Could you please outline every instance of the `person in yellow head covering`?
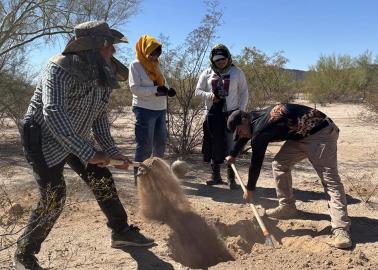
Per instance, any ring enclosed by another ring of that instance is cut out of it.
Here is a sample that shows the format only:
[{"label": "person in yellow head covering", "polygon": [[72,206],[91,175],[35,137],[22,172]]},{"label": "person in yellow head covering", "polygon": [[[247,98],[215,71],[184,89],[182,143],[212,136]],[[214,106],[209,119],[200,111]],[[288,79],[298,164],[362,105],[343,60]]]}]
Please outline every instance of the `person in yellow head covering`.
[{"label": "person in yellow head covering", "polygon": [[[151,156],[163,157],[166,145],[167,137],[166,117],[167,105],[167,97],[172,97],[176,94],[175,90],[169,87],[163,74],[160,69],[159,58],[162,52],[162,44],[152,37],[148,35],[143,35],[138,40],[135,47],[136,51],[136,59],[129,65],[129,85],[133,95],[132,105],[136,120],[135,127],[135,134],[136,146],[135,161],[142,162]],[[135,184],[137,170],[134,170]]]},{"label": "person in yellow head covering", "polygon": [[155,85],[160,86],[164,86],[165,82],[165,79],[160,70],[158,57],[159,57],[162,51],[162,45],[156,40],[154,38],[147,35],[143,35],[138,41],[136,45],[136,54],[137,58],[145,70],[149,78],[153,81]]}]

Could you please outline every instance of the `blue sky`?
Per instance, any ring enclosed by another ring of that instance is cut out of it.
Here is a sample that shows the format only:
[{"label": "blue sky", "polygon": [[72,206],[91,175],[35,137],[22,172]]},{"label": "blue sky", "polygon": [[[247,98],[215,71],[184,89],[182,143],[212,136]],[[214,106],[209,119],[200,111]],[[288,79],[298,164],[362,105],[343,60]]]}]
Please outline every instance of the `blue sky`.
[{"label": "blue sky", "polygon": [[[367,50],[373,51],[373,55],[378,55],[378,1],[370,0],[318,0],[314,1],[298,0],[266,0],[262,1],[234,0],[221,0],[220,4],[223,10],[223,24],[218,28],[217,37],[217,42],[226,44],[233,54],[240,54],[243,48],[254,46],[269,55],[279,51],[283,51],[283,55],[290,60],[286,67],[306,70],[317,61],[321,55],[342,54],[357,56]],[[202,0],[142,0],[141,9],[138,14],[130,18],[129,22],[120,29],[129,38],[130,44],[125,45],[132,49],[139,36],[146,33],[156,37],[161,33],[169,37],[172,44],[178,45],[183,43],[188,33],[199,25],[206,8]],[[35,66],[41,66],[50,56],[60,52],[64,48],[64,43],[53,47],[44,49],[42,53],[34,53],[32,57]]]}]

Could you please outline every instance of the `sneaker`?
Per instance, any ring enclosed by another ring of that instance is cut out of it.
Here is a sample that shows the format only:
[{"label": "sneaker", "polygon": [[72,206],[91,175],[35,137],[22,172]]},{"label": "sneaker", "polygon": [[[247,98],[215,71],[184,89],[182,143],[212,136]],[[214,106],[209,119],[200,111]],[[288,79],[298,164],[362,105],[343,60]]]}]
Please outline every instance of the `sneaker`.
[{"label": "sneaker", "polygon": [[352,241],[349,232],[343,229],[339,228],[334,230],[331,239],[328,243],[329,244],[334,247],[342,249],[346,249],[351,247],[352,245]]},{"label": "sneaker", "polygon": [[295,217],[298,213],[298,211],[295,206],[283,205],[279,205],[278,207],[266,210],[266,215],[271,218],[280,219],[287,219]]},{"label": "sneaker", "polygon": [[34,255],[30,254],[24,254],[17,251],[16,252],[14,258],[13,265],[13,269],[16,270],[41,270],[45,269],[43,268],[39,265],[38,260]]},{"label": "sneaker", "polygon": [[230,182],[229,183],[229,188],[232,190],[236,190],[241,188],[240,185],[236,184],[237,183],[232,181]]},{"label": "sneaker", "polygon": [[139,232],[139,228],[133,225],[130,225],[130,226],[119,233],[112,233],[111,246],[111,247],[116,248],[121,248],[129,246],[142,247],[151,246],[154,244],[154,240],[146,237]]}]

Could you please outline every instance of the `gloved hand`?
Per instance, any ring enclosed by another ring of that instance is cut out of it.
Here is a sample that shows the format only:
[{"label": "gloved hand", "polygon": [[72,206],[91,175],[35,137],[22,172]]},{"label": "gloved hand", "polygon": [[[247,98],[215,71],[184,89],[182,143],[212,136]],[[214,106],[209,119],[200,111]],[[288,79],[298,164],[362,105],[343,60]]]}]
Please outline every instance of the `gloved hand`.
[{"label": "gloved hand", "polygon": [[169,97],[173,97],[177,94],[176,93],[175,89],[171,88],[170,88],[167,93],[167,94]]},{"label": "gloved hand", "polygon": [[166,96],[168,95],[168,91],[169,91],[167,87],[165,86],[158,86],[157,89],[157,93],[154,95],[159,96]]},{"label": "gloved hand", "polygon": [[89,160],[88,159],[88,163],[93,164],[95,164],[101,167],[103,167],[109,164],[110,160],[109,156],[104,152],[102,151],[96,151],[95,155]]}]

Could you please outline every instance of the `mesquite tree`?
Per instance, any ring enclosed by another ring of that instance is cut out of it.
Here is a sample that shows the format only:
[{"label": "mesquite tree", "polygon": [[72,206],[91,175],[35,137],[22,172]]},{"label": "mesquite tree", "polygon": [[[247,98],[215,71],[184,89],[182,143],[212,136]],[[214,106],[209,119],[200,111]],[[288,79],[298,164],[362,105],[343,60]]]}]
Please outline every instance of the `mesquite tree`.
[{"label": "mesquite tree", "polygon": [[27,103],[33,91],[33,86],[29,85],[35,75],[27,71],[27,66],[29,59],[27,58],[29,49],[42,42],[49,44],[54,44],[56,37],[62,37],[67,40],[72,34],[73,26],[81,22],[92,20],[106,20],[111,27],[122,25],[128,21],[130,17],[138,11],[140,0],[97,0],[93,1],[83,0],[8,0],[0,2],[0,96],[2,96],[0,103],[0,127],[5,118],[17,119],[22,116],[26,109]]},{"label": "mesquite tree", "polygon": [[372,87],[377,80],[377,71],[376,62],[374,62],[370,52],[366,52],[363,54],[354,58],[348,55],[334,55],[326,56],[324,55],[319,58],[316,64],[312,66],[306,78],[305,89],[310,95],[310,99],[314,102],[320,103],[341,102],[360,102],[367,99],[375,91]]},{"label": "mesquite tree", "polygon": [[195,90],[198,78],[201,72],[209,65],[208,58],[209,52],[214,41],[217,27],[221,24],[222,13],[217,1],[207,1],[207,11],[199,27],[193,30],[187,37],[185,43],[177,48],[170,49],[168,39],[163,37],[163,43],[164,53],[161,59],[161,64],[170,86],[176,89],[177,93],[176,97],[169,100],[168,118],[169,122],[169,134],[170,136],[169,145],[173,152],[181,155],[193,152],[198,145],[201,144],[202,137],[203,105],[202,101],[195,98]]},{"label": "mesquite tree", "polygon": [[271,57],[254,47],[246,47],[240,56],[235,57],[235,62],[245,73],[248,84],[250,96],[248,107],[250,109],[254,109],[259,108],[279,102],[289,102],[294,98],[295,92],[295,87],[292,76],[289,72],[284,69],[284,65],[289,61],[280,52],[274,53]]}]

